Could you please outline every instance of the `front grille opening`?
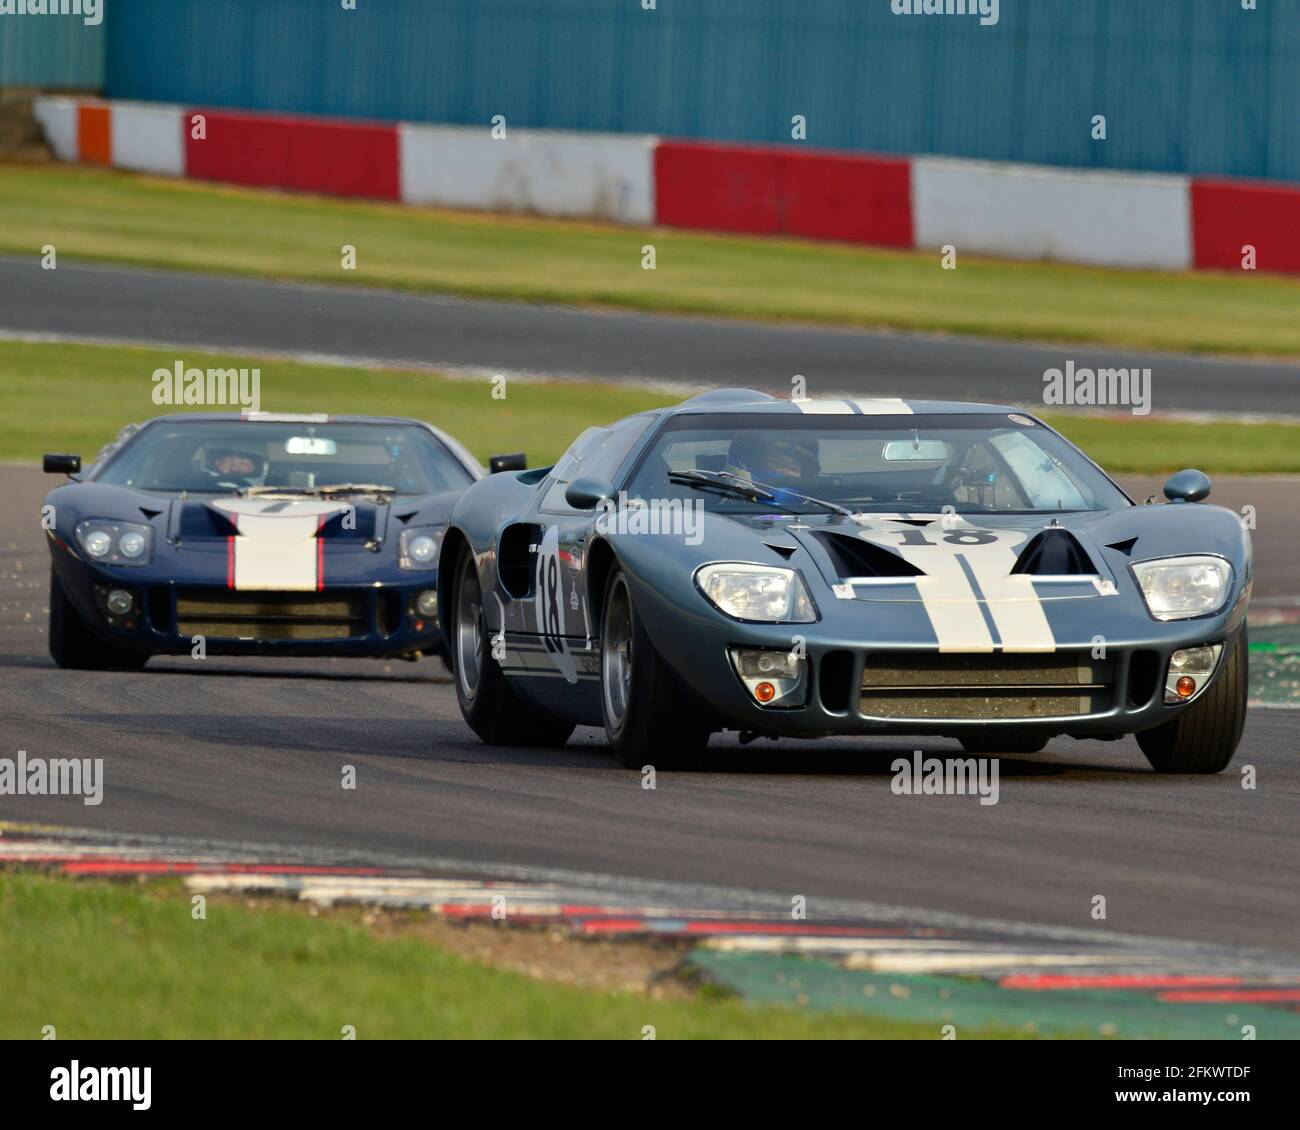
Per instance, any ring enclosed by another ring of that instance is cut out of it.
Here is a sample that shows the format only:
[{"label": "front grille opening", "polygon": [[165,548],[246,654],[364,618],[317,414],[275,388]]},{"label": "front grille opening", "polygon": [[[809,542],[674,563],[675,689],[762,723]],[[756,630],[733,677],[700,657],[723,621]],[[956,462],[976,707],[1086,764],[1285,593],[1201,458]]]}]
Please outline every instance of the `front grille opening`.
[{"label": "front grille opening", "polygon": [[1150,650],[1140,650],[1133,653],[1130,659],[1128,683],[1128,700],[1131,707],[1140,707],[1148,704],[1155,695],[1160,675],[1160,654]]},{"label": "front grille opening", "polygon": [[859,698],[859,712],[870,717],[947,720],[970,719],[1026,719],[1076,716],[1100,713],[1110,709],[1114,687],[1114,659],[1094,660],[1087,653],[943,655],[894,652],[872,654],[866,658]]},{"label": "front grille opening", "polygon": [[170,633],[172,626],[171,597],[170,589],[165,586],[154,586],[149,591],[147,598],[147,608],[149,620],[154,630],[163,633]]},{"label": "front grille opening", "polygon": [[382,634],[391,635],[400,627],[403,611],[401,594],[395,591],[387,590],[381,590],[377,592],[379,626]]},{"label": "front grille opening", "polygon": [[329,640],[361,637],[369,633],[371,619],[368,592],[328,594],[181,589],[177,595],[177,628],[182,635],[198,635],[217,640]]},{"label": "front grille opening", "polygon": [[824,709],[832,713],[847,713],[850,707],[851,701],[854,660],[853,653],[846,651],[833,651],[826,654],[821,661],[818,681],[820,698]]},{"label": "front grille opening", "polygon": [[859,538],[819,531],[812,534],[827,550],[837,575],[841,577],[904,578],[923,575],[923,571],[889,550]]},{"label": "front grille opening", "polygon": [[1068,530],[1052,528],[1039,532],[1025,547],[1012,570],[1012,574],[1024,574],[1046,576],[1097,575],[1096,567],[1075,537]]}]

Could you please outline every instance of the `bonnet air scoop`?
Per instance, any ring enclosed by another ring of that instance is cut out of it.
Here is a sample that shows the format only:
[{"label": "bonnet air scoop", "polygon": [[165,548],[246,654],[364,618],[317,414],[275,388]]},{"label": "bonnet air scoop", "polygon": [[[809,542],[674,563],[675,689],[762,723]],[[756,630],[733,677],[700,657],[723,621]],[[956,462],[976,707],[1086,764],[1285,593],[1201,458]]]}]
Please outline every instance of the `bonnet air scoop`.
[{"label": "bonnet air scoop", "polygon": [[923,571],[890,550],[860,538],[824,531],[814,531],[811,535],[826,549],[837,575],[842,578],[906,578],[924,575]]},{"label": "bonnet air scoop", "polygon": [[1052,527],[1038,533],[1026,545],[1011,571],[1011,575],[1024,574],[1034,576],[1093,576],[1099,573],[1096,566],[1073,534],[1062,528]]}]

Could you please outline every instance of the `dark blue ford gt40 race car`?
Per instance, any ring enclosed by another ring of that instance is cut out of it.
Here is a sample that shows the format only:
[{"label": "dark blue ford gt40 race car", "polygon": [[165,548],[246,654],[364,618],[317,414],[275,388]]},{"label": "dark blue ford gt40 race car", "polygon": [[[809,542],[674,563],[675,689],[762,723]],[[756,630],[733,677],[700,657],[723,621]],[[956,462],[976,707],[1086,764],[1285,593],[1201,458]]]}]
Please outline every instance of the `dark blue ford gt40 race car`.
[{"label": "dark blue ford gt40 race car", "polygon": [[1242,734],[1247,690],[1246,612],[1253,578],[1250,538],[1237,514],[1202,502],[1211,484],[1199,471],[1179,471],[1165,486],[1168,503],[1137,505],[1104,472],[1048,425],[1012,407],[896,400],[779,401],[754,392],[727,389],[584,432],[553,468],[492,475],[471,486],[454,506],[441,546],[437,593],[460,706],[469,725],[488,743],[564,743],[575,724],[602,725],[618,758],[632,768],[688,757],[722,729],[750,738],[882,734],[950,735],[974,753],[1033,752],[1056,734],[1107,740],[1132,733],[1156,770],[1211,773],[1227,767]]},{"label": "dark blue ford gt40 race car", "polygon": [[457,496],[484,472],[460,444],[425,423],[404,419],[257,414],[176,415],[125,428],[83,474],[76,455],[46,455],[44,468],[73,478],[49,493],[42,514],[52,558],[49,636],[50,654],[61,667],[141,668],[152,654],[238,654],[404,656],[440,652],[435,575],[443,529]]}]

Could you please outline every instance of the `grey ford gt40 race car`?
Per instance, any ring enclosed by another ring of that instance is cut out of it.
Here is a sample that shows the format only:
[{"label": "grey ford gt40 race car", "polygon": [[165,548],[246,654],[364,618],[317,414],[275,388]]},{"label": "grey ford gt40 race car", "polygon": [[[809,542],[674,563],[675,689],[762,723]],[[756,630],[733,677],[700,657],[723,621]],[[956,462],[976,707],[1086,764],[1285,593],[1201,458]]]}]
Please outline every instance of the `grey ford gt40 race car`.
[{"label": "grey ford gt40 race car", "polygon": [[897,400],[780,401],[752,391],[727,389],[584,432],[553,468],[491,475],[466,490],[452,512],[439,557],[439,601],[460,704],[468,724],[489,743],[561,744],[576,724],[603,725],[616,756],[631,768],[690,757],[719,729],[740,730],[742,739],[867,734],[947,734],[975,753],[1033,752],[1055,734],[1108,740],[1132,733],[1156,770],[1212,773],[1228,766],[1242,733],[1247,683],[1246,615],[1252,578],[1250,538],[1237,514],[1201,503],[1211,484],[1199,471],[1179,471],[1164,488],[1170,504],[1136,505],[1107,475],[1051,427],[1011,407]]}]

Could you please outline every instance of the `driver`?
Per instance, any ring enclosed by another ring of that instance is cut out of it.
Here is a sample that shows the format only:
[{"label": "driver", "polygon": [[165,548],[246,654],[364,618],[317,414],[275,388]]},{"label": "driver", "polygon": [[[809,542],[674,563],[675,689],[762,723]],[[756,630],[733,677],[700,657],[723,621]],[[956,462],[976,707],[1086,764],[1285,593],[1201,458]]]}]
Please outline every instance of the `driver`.
[{"label": "driver", "polygon": [[818,448],[815,438],[809,441],[779,435],[765,436],[761,434],[750,434],[732,443],[730,460],[734,467],[744,473],[755,482],[797,490],[806,490],[814,485],[820,469]]},{"label": "driver", "polygon": [[240,487],[258,485],[265,476],[267,463],[265,456],[259,453],[244,450],[219,448],[206,451],[203,462],[203,473],[215,482]]}]

